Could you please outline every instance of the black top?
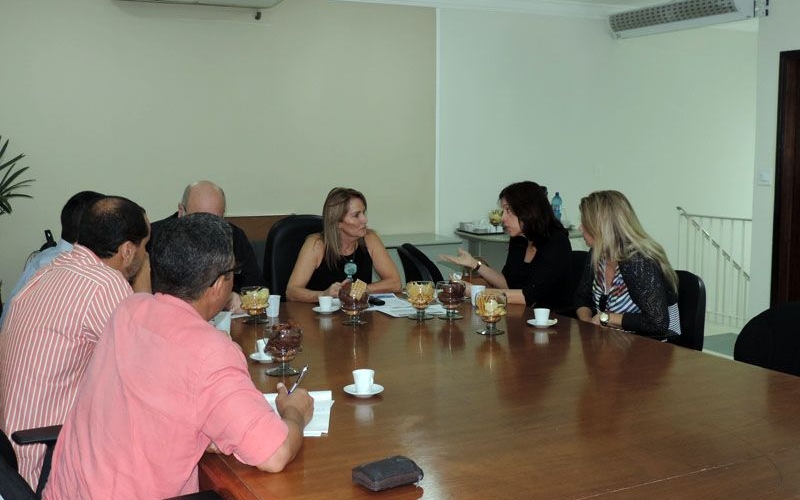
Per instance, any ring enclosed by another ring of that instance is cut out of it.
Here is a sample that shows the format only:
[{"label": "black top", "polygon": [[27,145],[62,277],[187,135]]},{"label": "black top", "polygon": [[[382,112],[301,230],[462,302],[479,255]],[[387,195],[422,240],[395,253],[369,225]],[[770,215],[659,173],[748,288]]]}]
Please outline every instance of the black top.
[{"label": "black top", "polygon": [[[658,263],[654,260],[637,253],[627,260],[617,264],[632,301],[637,305],[641,312],[637,313],[624,313],[622,317],[622,329],[657,338],[674,336],[678,333],[670,329],[671,319],[671,309],[677,311],[677,295],[666,279]],[[590,254],[575,296],[576,307],[589,307],[596,315],[597,309],[592,291],[595,275]]]},{"label": "black top", "polygon": [[[242,287],[251,286],[267,286],[257,262],[253,249],[246,235],[242,229],[230,223],[232,231],[233,248],[236,265],[241,267],[241,273],[235,276],[234,281],[233,290],[238,293]],[[150,250],[150,246],[154,236],[159,229],[159,227],[164,220],[177,218],[177,212],[166,219],[151,223],[151,238],[147,246],[148,253]]]},{"label": "black top", "polygon": [[353,280],[359,279],[370,285],[372,281],[372,261],[366,246],[359,244],[353,254],[341,257],[334,269],[330,269],[327,265],[324,257],[319,267],[315,269],[306,286],[308,290],[325,290],[336,282],[341,282],[347,278],[344,269],[345,263],[352,261],[356,264],[357,270]]},{"label": "black top", "polygon": [[554,233],[541,244],[537,245],[537,252],[529,264],[524,261],[529,241],[525,237],[519,236],[510,239],[506,263],[502,270],[509,289],[521,289],[525,297],[526,305],[554,309],[570,306],[572,290],[569,289],[571,266],[571,246],[567,233],[559,231]]}]

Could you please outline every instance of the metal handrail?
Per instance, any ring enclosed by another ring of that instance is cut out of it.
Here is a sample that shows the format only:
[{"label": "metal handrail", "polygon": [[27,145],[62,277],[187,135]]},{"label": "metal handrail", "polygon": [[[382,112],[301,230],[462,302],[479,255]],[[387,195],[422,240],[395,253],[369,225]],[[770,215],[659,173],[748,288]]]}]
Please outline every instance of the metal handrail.
[{"label": "metal handrail", "polygon": [[721,216],[711,215],[695,214],[686,212],[682,207],[678,206],[676,208],[683,216],[690,217],[698,217],[711,218],[715,219],[736,221],[745,222],[752,222],[752,218],[744,218]]},{"label": "metal handrail", "polygon": [[741,272],[746,279],[749,280],[750,276],[742,267],[704,228],[693,219],[693,217],[711,217],[719,219],[742,221],[750,221],[753,219],[747,219],[713,216],[703,216],[695,214],[690,214],[680,207],[676,207],[680,214],[685,217],[702,236],[711,244],[714,249],[719,250],[724,258],[731,263],[734,269]]}]

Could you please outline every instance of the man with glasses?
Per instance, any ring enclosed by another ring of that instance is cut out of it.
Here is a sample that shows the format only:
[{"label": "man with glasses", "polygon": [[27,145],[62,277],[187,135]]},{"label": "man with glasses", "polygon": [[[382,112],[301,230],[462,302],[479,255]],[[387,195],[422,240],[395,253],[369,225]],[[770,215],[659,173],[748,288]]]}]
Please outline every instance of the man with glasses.
[{"label": "man with glasses", "polygon": [[288,394],[285,386],[278,382],[276,403],[279,413],[275,413],[250,378],[247,363],[239,347],[207,322],[225,306],[231,292],[235,268],[229,224],[214,215],[199,213],[165,221],[162,230],[155,234],[151,260],[153,295],[137,294],[121,303],[112,317],[90,363],[73,408],[61,432],[53,455],[53,468],[43,499],[104,498],[119,500],[171,497],[198,491],[198,462],[207,448],[234,455],[244,463],[269,472],[280,472],[295,456],[302,444],[303,430],[313,415],[313,400],[302,387]]}]

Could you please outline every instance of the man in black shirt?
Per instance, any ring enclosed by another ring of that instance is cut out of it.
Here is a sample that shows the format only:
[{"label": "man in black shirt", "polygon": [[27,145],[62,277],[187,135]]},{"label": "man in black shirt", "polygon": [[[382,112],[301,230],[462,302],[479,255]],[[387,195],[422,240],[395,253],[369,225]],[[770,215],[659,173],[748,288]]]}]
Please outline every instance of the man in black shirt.
[{"label": "man in black shirt", "polygon": [[[240,303],[238,293],[242,287],[251,286],[267,286],[257,262],[253,249],[244,231],[231,223],[235,261],[240,273],[235,275],[233,289],[232,300],[229,306],[232,309],[239,309]],[[226,207],[226,200],[224,192],[219,186],[209,181],[198,181],[187,186],[184,191],[183,196],[178,206],[178,211],[168,218],[182,217],[194,213],[210,213],[223,218]],[[151,224],[151,230],[153,235],[158,231],[162,221],[158,221]]]}]

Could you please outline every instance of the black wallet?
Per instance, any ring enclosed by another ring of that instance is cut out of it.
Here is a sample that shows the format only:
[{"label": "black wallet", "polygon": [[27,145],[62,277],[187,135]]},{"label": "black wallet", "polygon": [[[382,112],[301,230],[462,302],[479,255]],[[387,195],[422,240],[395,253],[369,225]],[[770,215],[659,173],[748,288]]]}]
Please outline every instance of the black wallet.
[{"label": "black wallet", "polygon": [[352,469],[352,481],[372,491],[380,491],[396,487],[415,483],[421,480],[424,476],[423,472],[412,459],[402,456],[395,456],[359,465]]}]

